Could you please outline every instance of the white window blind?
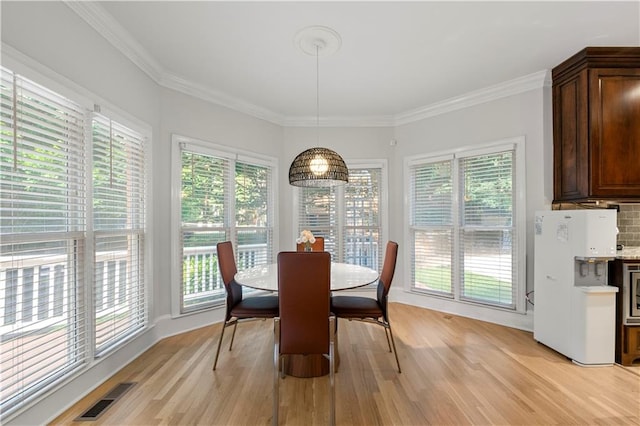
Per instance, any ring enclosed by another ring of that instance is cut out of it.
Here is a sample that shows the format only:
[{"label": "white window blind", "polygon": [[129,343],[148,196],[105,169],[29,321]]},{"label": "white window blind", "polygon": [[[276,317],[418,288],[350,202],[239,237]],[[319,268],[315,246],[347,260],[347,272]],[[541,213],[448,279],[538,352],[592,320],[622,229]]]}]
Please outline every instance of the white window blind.
[{"label": "white window blind", "polygon": [[382,264],[383,250],[380,246],[381,230],[381,210],[382,168],[364,168],[360,169],[352,167],[349,171],[349,181],[344,190],[345,194],[344,199],[344,220],[342,237],[344,254],[344,262],[351,264],[366,266],[376,270],[380,269]]},{"label": "white window blind", "polygon": [[238,268],[242,269],[262,264],[267,264],[273,257],[273,195],[272,172],[268,167],[236,161],[235,168],[235,210],[238,254],[237,255]]},{"label": "white window blind", "polygon": [[410,205],[411,218],[410,220],[411,246],[412,281],[415,288],[438,294],[453,296],[452,265],[452,256],[454,232],[453,219],[453,210],[452,175],[453,159],[447,159],[413,165],[410,170],[411,182]]},{"label": "white window blind", "polygon": [[316,236],[325,237],[325,251],[330,252],[333,261],[367,266],[377,270],[381,268],[386,241],[382,241],[384,237],[383,219],[385,208],[382,204],[384,187],[384,169],[382,165],[349,165],[349,181],[346,185],[327,188],[298,187],[297,214],[298,233],[305,229],[309,230]]},{"label": "white window blind", "polygon": [[230,208],[230,160],[183,149],[181,153],[182,162],[181,189],[182,286],[182,310],[185,312],[217,304],[224,298],[224,286],[220,278],[217,263],[216,244],[231,239],[231,232],[229,224]]},{"label": "white window blind", "polygon": [[1,211],[0,296],[0,412],[11,412],[48,386],[81,366],[85,361],[86,351],[83,261],[85,250],[86,212],[84,112],[80,106],[2,67],[1,72],[1,141],[0,160],[1,176],[0,207]]},{"label": "white window blind", "polygon": [[275,201],[273,178],[273,166],[244,156],[240,159],[229,153],[216,153],[193,144],[181,143],[181,269],[181,312],[188,312],[225,303],[225,289],[218,270],[216,243],[229,240],[234,243],[237,266],[239,270],[254,266],[273,262],[273,229]]},{"label": "white window blind", "polygon": [[516,148],[516,144],[486,149],[482,153],[462,152],[448,158],[412,160],[409,165],[410,201],[410,229],[412,248],[411,261],[412,289],[464,301],[508,309],[517,309],[518,279],[517,260],[520,256],[515,217]]},{"label": "white window blind", "polygon": [[96,113],[93,119],[93,200],[94,262],[95,349],[97,356],[146,325],[146,307],[144,269],[145,209],[145,184],[146,180],[145,139],[143,135]]},{"label": "white window blind", "polygon": [[299,199],[297,208],[298,212],[298,233],[296,239],[301,230],[308,230],[312,232],[314,236],[323,237],[325,250],[332,254],[332,260],[336,261],[336,240],[338,233],[338,222],[336,204],[336,197],[337,187],[299,187]]},{"label": "white window blind", "polygon": [[514,259],[515,241],[513,208],[514,200],[513,184],[515,177],[514,150],[509,150],[492,154],[461,158],[459,170],[461,217],[460,244],[460,253],[461,299],[471,300],[483,303],[515,308],[516,263]]}]

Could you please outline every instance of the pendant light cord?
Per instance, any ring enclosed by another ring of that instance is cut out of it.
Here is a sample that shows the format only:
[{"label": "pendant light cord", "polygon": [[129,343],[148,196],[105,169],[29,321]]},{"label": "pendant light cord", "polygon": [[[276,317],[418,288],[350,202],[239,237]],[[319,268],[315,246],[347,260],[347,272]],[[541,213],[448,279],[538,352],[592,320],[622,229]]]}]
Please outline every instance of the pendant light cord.
[{"label": "pendant light cord", "polygon": [[316,44],[316,72],[317,76],[316,83],[316,119],[317,139],[317,144],[319,147],[319,46],[320,45]]},{"label": "pendant light cord", "polygon": [[312,47],[315,47],[316,63],[316,134],[318,146],[306,150],[296,156],[289,168],[289,183],[294,186],[303,187],[327,188],[348,183],[349,171],[342,157],[333,150],[320,147],[320,89],[319,62],[320,50],[324,49],[323,56],[334,53],[340,47],[341,39],[335,31],[325,27],[310,27],[299,32],[294,40],[305,54],[313,55]]}]

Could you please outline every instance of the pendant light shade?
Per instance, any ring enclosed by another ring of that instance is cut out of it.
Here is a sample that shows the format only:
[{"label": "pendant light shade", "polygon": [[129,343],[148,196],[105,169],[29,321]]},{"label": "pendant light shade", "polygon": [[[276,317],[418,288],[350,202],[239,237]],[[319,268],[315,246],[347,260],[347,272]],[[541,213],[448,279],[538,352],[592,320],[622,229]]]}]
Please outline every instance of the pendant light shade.
[{"label": "pendant light shade", "polygon": [[294,186],[313,187],[329,187],[343,184],[348,182],[348,169],[342,157],[334,151],[327,148],[315,147],[304,151],[297,156],[292,163],[289,170],[289,183]]},{"label": "pendant light shade", "polygon": [[[348,182],[348,170],[344,161],[341,156],[331,149],[319,147],[315,147],[306,150],[298,155],[291,164],[289,171],[289,183],[294,186],[309,187],[329,187],[343,184]],[[341,44],[341,39],[338,33],[329,28],[320,26],[306,27],[297,33],[294,40],[296,45],[306,54],[315,56],[316,60],[316,133],[319,145],[319,57],[333,54],[338,50]]]}]

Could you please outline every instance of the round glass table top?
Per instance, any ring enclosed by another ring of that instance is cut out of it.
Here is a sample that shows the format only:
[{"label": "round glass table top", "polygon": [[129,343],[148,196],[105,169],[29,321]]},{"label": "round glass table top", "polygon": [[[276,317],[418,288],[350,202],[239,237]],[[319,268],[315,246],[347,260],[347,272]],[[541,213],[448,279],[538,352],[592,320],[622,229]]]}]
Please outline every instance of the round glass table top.
[{"label": "round glass table top", "polygon": [[[343,263],[331,263],[331,290],[336,291],[350,289],[364,286],[376,282],[379,277],[378,271],[362,266]],[[278,273],[277,262],[272,264],[262,265],[237,272],[235,276],[235,281],[240,285],[257,289],[272,291],[278,291]]]}]

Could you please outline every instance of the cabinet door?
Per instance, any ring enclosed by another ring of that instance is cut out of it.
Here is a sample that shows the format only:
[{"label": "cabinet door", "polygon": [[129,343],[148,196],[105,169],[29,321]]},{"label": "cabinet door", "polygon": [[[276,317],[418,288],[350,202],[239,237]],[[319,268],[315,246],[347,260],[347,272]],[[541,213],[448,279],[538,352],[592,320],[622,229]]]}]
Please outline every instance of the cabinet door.
[{"label": "cabinet door", "polygon": [[554,200],[573,200],[587,197],[589,188],[588,127],[588,83],[587,70],[583,70],[572,79],[553,85],[553,117],[554,139]]},{"label": "cabinet door", "polygon": [[640,194],[640,69],[594,69],[589,71],[591,131],[590,129],[591,148],[591,188],[590,192],[592,197],[631,197],[638,198]]}]

